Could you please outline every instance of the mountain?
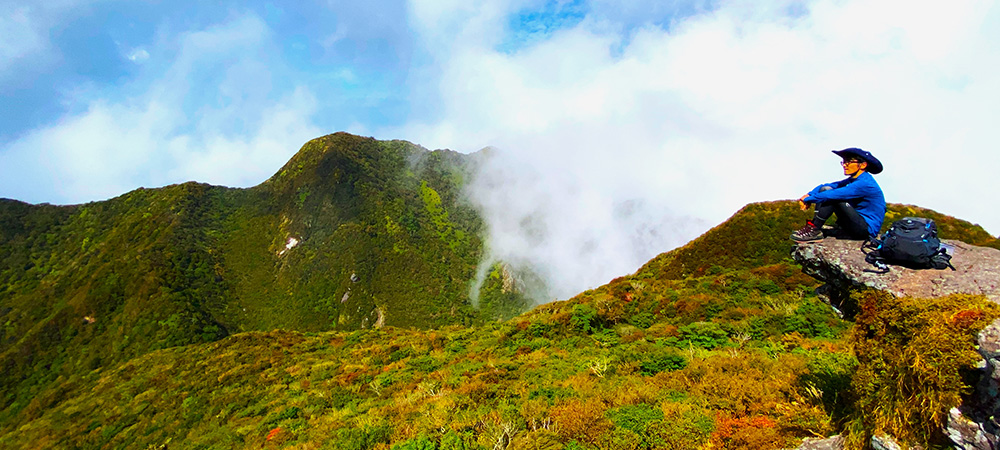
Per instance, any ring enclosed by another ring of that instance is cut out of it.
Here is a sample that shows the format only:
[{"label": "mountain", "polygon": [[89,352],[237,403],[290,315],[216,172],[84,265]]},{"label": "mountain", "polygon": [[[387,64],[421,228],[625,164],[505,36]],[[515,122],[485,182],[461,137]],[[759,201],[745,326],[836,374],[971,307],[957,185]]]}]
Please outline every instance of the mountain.
[{"label": "mountain", "polygon": [[[64,374],[20,397],[0,421],[0,440],[11,448],[188,448],[468,449],[489,448],[540,448],[573,450],[603,448],[792,448],[802,437],[838,433],[856,422],[851,378],[860,364],[849,350],[851,324],[840,319],[812,292],[818,284],[789,259],[788,231],[804,217],[792,201],[751,204],[688,245],[660,255],[636,272],[565,301],[545,304],[508,321],[422,329],[403,327],[335,331],[227,331],[231,335],[214,341],[151,351],[120,363],[107,362],[95,369]],[[301,210],[285,209],[287,233],[251,231],[268,237],[268,246],[256,254],[275,265],[266,267],[280,280],[288,237],[303,237],[290,251],[309,249],[317,228]],[[40,205],[23,228],[65,222],[79,211]],[[980,240],[980,227],[938,215],[944,234]],[[258,189],[298,194],[301,188],[283,182],[297,165],[292,163]],[[301,204],[336,202],[336,193],[310,189]],[[435,225],[424,239],[443,238],[437,249],[445,251],[450,234]],[[251,239],[204,233],[233,247]],[[892,214],[937,214],[893,204]],[[228,280],[233,256],[219,256],[226,271],[212,274]],[[265,215],[261,222],[279,227],[285,220]],[[161,231],[160,239],[175,238],[181,231]],[[237,212],[270,206],[262,200]],[[193,184],[169,189],[214,189]],[[213,219],[226,224],[236,212]],[[78,336],[101,322],[98,315]],[[200,303],[207,316],[214,311],[208,303]],[[210,228],[236,234],[236,228]],[[185,248],[199,249],[196,239]]]},{"label": "mountain", "polygon": [[404,141],[382,141],[339,133],[311,140],[269,180],[245,190],[189,182],[157,189],[139,189],[106,201],[71,206],[33,205],[0,198],[0,369],[5,374],[0,381],[0,419],[16,414],[45,386],[75,374],[117,364],[157,349],[214,341],[241,331],[282,329],[305,331],[346,330],[383,326],[428,327],[476,322],[519,313],[528,301],[489,282],[480,294],[482,309],[471,308],[469,294],[482,247],[482,222],[476,210],[463,198],[462,188],[481,156],[428,150]]},{"label": "mountain", "polygon": [[[752,204],[687,245],[656,257],[636,272],[562,302],[548,303],[502,323],[527,303],[514,289],[515,272],[502,264],[487,268],[478,310],[468,303],[482,248],[483,223],[461,190],[483,156],[430,150],[402,141],[381,141],[338,133],[308,142],[279,172],[256,188],[234,189],[194,183],[134,191],[107,201],[71,206],[33,205],[0,199],[0,441],[8,448],[251,448],[418,449],[540,448],[575,450],[598,448],[790,448],[802,437],[843,431],[857,415],[851,377],[860,363],[850,351],[853,325],[838,318],[813,292],[818,284],[790,259],[788,234],[808,217],[789,201]],[[889,219],[913,214],[937,219],[943,237],[996,247],[997,241],[973,224],[909,205],[890,205]],[[994,312],[983,306],[965,326],[990,318]],[[952,301],[960,309],[974,300]]]}]

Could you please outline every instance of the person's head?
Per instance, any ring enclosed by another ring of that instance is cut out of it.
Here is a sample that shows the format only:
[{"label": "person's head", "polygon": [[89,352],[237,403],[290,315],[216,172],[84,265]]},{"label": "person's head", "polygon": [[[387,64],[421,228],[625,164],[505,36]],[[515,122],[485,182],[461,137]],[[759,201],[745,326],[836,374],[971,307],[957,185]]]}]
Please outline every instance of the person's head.
[{"label": "person's head", "polygon": [[867,161],[862,160],[859,158],[851,156],[847,156],[842,159],[841,164],[842,167],[846,176],[854,177],[858,176],[867,169],[868,165]]},{"label": "person's head", "polygon": [[849,148],[845,149],[832,151],[843,159],[841,163],[846,176],[857,177],[862,173],[867,172],[873,174],[880,173],[883,169],[881,162],[869,152],[856,148]]}]

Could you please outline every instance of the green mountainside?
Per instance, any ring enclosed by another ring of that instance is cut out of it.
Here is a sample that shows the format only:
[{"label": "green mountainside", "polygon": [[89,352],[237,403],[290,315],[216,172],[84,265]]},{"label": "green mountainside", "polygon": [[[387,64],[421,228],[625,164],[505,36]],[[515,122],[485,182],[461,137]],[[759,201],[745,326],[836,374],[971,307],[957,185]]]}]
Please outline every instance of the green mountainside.
[{"label": "green mountainside", "polygon": [[[90,289],[44,281],[53,268],[32,285],[15,285],[23,297],[32,289],[46,289],[81,302],[100,294],[109,299],[156,285],[148,297],[188,315],[176,325],[191,328],[204,342],[146,352],[121,363],[106,362],[21,386],[32,395],[18,395],[0,422],[0,441],[10,448],[268,448],[434,450],[479,449],[792,449],[801,438],[847,432],[853,449],[870,433],[896,423],[927,423],[904,437],[940,445],[939,412],[899,401],[902,421],[871,414],[873,405],[894,403],[896,392],[933,400],[937,409],[961,395],[963,378],[976,329],[1000,313],[980,298],[951,298],[938,302],[891,302],[869,293],[858,302],[865,306],[856,326],[840,319],[812,293],[817,283],[790,260],[788,234],[807,218],[791,201],[751,204],[689,244],[655,258],[638,271],[568,300],[546,304],[505,322],[468,322],[429,329],[395,327],[388,312],[385,328],[353,330],[340,323],[362,325],[355,305],[317,317],[286,319],[254,316],[281,313],[266,306],[270,298],[305,305],[303,298],[326,298],[306,282],[335,267],[321,254],[309,259],[309,242],[337,243],[335,236],[403,245],[428,244],[472,270],[476,257],[463,258],[462,248],[479,248],[475,216],[455,212],[458,194],[428,177],[402,174],[415,189],[390,202],[385,180],[354,181],[354,194],[384,200],[357,205],[336,190],[302,189],[294,170],[311,171],[305,149],[276,176],[256,189],[238,191],[187,184],[154,192],[212,192],[227,209],[184,207],[185,215],[215,226],[200,233],[185,233],[182,224],[160,231],[142,248],[151,255],[179,241],[193,257],[188,261],[139,264],[139,259],[106,264],[149,277],[103,288],[96,276],[74,275]],[[880,338],[905,347],[917,335],[934,336],[923,350],[949,359],[930,365],[935,380],[897,357],[898,346],[881,359],[857,358],[851,348],[878,349]],[[350,257],[329,282],[347,286],[353,273],[360,278],[353,290],[378,299],[387,292],[363,280],[380,276],[378,267],[365,268],[361,246],[341,244]],[[979,226],[909,206],[891,205],[890,216],[921,215],[937,219],[944,237],[996,245]],[[100,311],[50,309],[75,321],[76,350],[89,354]],[[78,216],[80,210],[41,206],[21,218],[22,230],[54,227]],[[421,305],[447,305],[448,296],[467,297],[444,268],[427,271],[440,288]],[[318,227],[314,214],[266,199],[274,195],[300,201],[346,227]],[[60,241],[40,234],[31,239],[41,245],[105,248],[109,242]],[[429,189],[434,189],[452,227],[438,226]],[[396,232],[387,217],[407,231],[406,211],[412,211],[422,233]],[[217,284],[192,282],[187,267],[202,267]],[[474,316],[473,310],[458,301],[455,311],[438,309],[439,317]],[[60,336],[59,328],[42,321],[38,336]],[[290,235],[303,238],[298,245],[280,257]],[[26,351],[45,351],[62,340],[40,342]],[[338,326],[331,332],[314,323],[335,318]],[[144,317],[125,301],[114,308]],[[79,316],[97,314],[95,323],[83,326]],[[226,196],[259,196],[246,204]],[[359,226],[343,217],[373,218]],[[393,253],[392,244],[367,251]],[[120,337],[107,343],[119,346],[133,338]],[[914,374],[897,381],[886,374]],[[58,266],[68,274],[77,266]]]},{"label": "green mountainside", "polygon": [[339,133],[309,141],[276,175],[254,188],[238,189],[188,183],[156,189],[139,189],[110,200],[72,206],[30,205],[0,198],[0,371],[0,420],[10,420],[51,383],[99,368],[110,367],[157,349],[215,341],[236,332],[281,329],[304,331],[345,330],[379,326],[424,327],[473,323],[522,312],[527,300],[488,282],[481,294],[479,311],[469,305],[469,291],[480,256],[482,220],[462,196],[462,186],[473,169],[477,156],[425,149],[403,141],[381,141]]}]

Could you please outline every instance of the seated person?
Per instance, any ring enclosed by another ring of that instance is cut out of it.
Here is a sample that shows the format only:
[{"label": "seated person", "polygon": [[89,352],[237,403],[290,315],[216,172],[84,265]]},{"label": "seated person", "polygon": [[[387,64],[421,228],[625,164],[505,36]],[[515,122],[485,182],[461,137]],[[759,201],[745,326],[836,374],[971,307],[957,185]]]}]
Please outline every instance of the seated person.
[{"label": "seated person", "polygon": [[811,204],[816,204],[814,217],[802,228],[792,234],[791,239],[798,241],[809,241],[823,239],[821,228],[834,212],[837,216],[837,226],[851,239],[867,240],[878,236],[886,211],[886,203],[881,189],[872,175],[883,171],[882,163],[869,152],[856,148],[848,148],[843,150],[832,151],[843,159],[841,163],[845,174],[849,177],[840,181],[820,185],[799,199],[800,208],[804,211]]}]

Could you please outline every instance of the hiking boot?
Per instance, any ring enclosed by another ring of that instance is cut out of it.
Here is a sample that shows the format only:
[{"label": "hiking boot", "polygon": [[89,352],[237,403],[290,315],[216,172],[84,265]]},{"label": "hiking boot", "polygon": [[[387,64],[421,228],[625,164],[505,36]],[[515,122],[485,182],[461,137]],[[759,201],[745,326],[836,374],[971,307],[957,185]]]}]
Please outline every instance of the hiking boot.
[{"label": "hiking boot", "polygon": [[807,222],[805,226],[790,235],[790,239],[801,242],[824,239],[823,231],[816,227],[811,223]]}]

